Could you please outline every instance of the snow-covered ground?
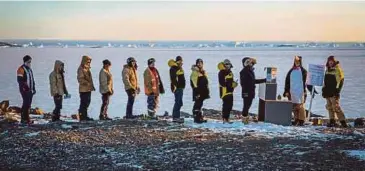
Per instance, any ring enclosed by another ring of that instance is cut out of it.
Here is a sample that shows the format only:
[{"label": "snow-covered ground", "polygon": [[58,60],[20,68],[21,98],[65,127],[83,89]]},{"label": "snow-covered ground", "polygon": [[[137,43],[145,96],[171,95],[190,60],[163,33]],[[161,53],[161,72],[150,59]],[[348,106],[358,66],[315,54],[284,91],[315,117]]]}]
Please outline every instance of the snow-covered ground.
[{"label": "snow-covered ground", "polygon": [[305,139],[320,139],[318,140],[333,138],[341,138],[341,135],[329,134],[325,134],[318,131],[326,127],[310,126],[301,127],[285,126],[277,125],[268,123],[260,122],[256,123],[244,124],[239,120],[233,120],[233,124],[225,124],[220,120],[214,120],[210,119],[207,123],[199,124],[195,124],[191,118],[186,118],[184,124],[189,127],[196,128],[207,129],[214,132],[231,134],[242,135],[247,135],[268,138],[288,137],[292,138]]},{"label": "snow-covered ground", "polygon": [[349,156],[357,158],[361,160],[364,160],[365,162],[365,150],[345,150],[344,152]]}]

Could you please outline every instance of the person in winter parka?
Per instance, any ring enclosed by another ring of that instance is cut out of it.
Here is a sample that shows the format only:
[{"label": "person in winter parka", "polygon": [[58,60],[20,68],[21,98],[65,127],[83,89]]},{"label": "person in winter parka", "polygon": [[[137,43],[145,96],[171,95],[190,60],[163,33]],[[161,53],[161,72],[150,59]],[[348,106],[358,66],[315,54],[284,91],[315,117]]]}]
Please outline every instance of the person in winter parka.
[{"label": "person in winter parka", "polygon": [[31,121],[29,117],[29,114],[32,102],[33,97],[36,93],[35,84],[33,73],[31,66],[32,58],[28,55],[27,55],[23,57],[23,65],[20,66],[17,70],[17,81],[19,86],[19,90],[23,100],[21,111],[21,123],[24,124],[31,124]]},{"label": "person in winter parka", "polygon": [[135,98],[140,92],[140,88],[138,84],[137,69],[137,64],[135,58],[131,57],[130,56],[127,60],[127,64],[125,65],[124,66],[122,73],[123,81],[126,93],[127,93],[128,97],[128,101],[126,111],[126,119],[132,119],[136,117],[133,114],[133,107],[135,99]]},{"label": "person in winter parka", "polygon": [[[260,84],[266,82],[266,79],[256,79],[253,66],[257,63],[255,58],[246,57],[242,59],[243,68],[240,72],[240,83],[242,88],[242,92],[243,104],[244,104],[242,112],[242,122],[246,124],[248,123],[249,119],[249,110],[255,97],[255,94],[256,84]],[[256,120],[256,118],[253,119]]]},{"label": "person in winter parka", "polygon": [[161,78],[159,73],[156,67],[155,66],[155,60],[154,58],[150,58],[147,62],[148,66],[145,70],[144,73],[144,85],[145,93],[147,97],[147,109],[148,114],[151,119],[157,119],[156,114],[159,101],[159,98],[160,94],[164,94],[165,92]]},{"label": "person in winter parka", "polygon": [[174,94],[175,98],[175,102],[172,115],[173,115],[173,122],[177,122],[180,123],[184,122],[184,118],[180,118],[180,110],[183,105],[183,94],[186,84],[185,76],[184,75],[184,71],[182,67],[183,65],[183,60],[181,56],[177,56],[175,60],[172,59],[168,61],[168,65],[170,66],[170,74],[171,86],[171,90]]},{"label": "person in winter parka", "polygon": [[232,109],[233,105],[233,94],[234,90],[237,86],[237,82],[234,81],[234,76],[231,70],[232,67],[233,69],[232,63],[227,59],[223,60],[225,61],[219,63],[218,65],[219,73],[218,72],[219,87],[220,97],[223,101],[222,112],[223,123],[232,123],[229,119],[230,113]]},{"label": "person in winter parka", "polygon": [[100,70],[99,75],[99,85],[100,83],[99,90],[100,94],[101,92],[102,98],[102,105],[100,111],[99,119],[102,120],[112,120],[112,119],[108,117],[108,112],[107,112],[110,99],[110,97],[114,94],[113,85],[113,77],[110,70],[111,64],[111,62],[107,59],[103,61],[103,68]]},{"label": "person in winter parka", "polygon": [[91,91],[95,91],[95,87],[94,87],[92,75],[90,70],[91,68],[91,61],[92,61],[91,57],[87,56],[82,56],[82,60],[77,72],[77,78],[79,85],[80,100],[79,113],[79,119],[82,120],[93,120],[92,118],[88,117],[88,108],[91,102]]},{"label": "person in winter parka", "polygon": [[294,59],[294,63],[292,67],[289,71],[286,76],[285,83],[285,87],[283,96],[288,98],[293,103],[294,123],[293,125],[298,126],[303,126],[306,118],[306,113],[304,104],[306,100],[307,94],[306,88],[307,90],[307,88],[311,91],[313,87],[309,85],[308,86],[306,85],[307,75],[307,71],[302,65],[302,57],[300,56],[295,56]]},{"label": "person in winter parka", "polygon": [[54,122],[60,120],[61,108],[62,110],[63,97],[64,95],[68,95],[68,93],[65,82],[64,72],[64,63],[58,60],[56,60],[54,66],[54,70],[50,73],[49,77],[50,83],[50,93],[54,100],[55,108],[53,111],[52,121]]},{"label": "person in winter parka", "polygon": [[334,56],[329,56],[327,60],[326,66],[326,70],[325,74],[324,83],[322,90],[322,94],[323,98],[325,98],[327,102],[326,107],[329,113],[330,121],[328,125],[326,126],[331,127],[337,126],[336,123],[335,117],[337,116],[338,119],[343,127],[348,127],[344,113],[340,105],[340,94],[343,87],[344,81],[344,73],[340,65],[339,61],[336,60]]},{"label": "person in winter parka", "polygon": [[190,78],[191,88],[192,86],[193,92],[193,98],[194,104],[193,108],[194,122],[197,123],[203,123],[207,121],[203,117],[202,107],[203,105],[204,100],[210,98],[209,91],[209,86],[208,77],[206,72],[203,67],[203,60],[201,59],[196,59],[196,64],[192,66],[192,72]]}]

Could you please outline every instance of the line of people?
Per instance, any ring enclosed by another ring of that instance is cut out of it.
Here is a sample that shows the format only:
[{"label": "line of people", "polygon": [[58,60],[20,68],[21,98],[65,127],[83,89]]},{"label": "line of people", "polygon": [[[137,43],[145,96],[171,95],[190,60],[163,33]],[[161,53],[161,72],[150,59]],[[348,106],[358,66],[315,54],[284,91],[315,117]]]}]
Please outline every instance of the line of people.
[{"label": "line of people", "polygon": [[[307,71],[302,65],[302,56],[295,56],[293,66],[287,74],[285,81],[285,87],[283,96],[287,98],[293,102],[294,125],[299,126],[303,126],[306,116],[304,105],[307,95],[307,89],[312,92],[312,86],[306,85]],[[344,114],[339,104],[340,94],[344,81],[344,75],[338,61],[332,55],[327,59],[324,83],[322,91],[322,95],[327,101],[326,107],[329,113],[330,120],[329,127],[336,126],[336,117],[339,119],[342,126],[347,127]],[[191,66],[192,72],[190,78],[190,84],[193,91],[193,99],[194,103],[192,111],[195,123],[203,123],[208,121],[203,117],[202,107],[205,100],[210,98],[209,81],[207,72],[204,69],[204,63],[202,59],[197,59],[195,64]],[[255,96],[256,84],[266,83],[266,79],[256,79],[254,70],[254,66],[257,62],[255,58],[246,57],[241,60],[243,68],[240,72],[240,84],[242,88],[242,97],[244,105],[242,111],[242,122],[247,124],[249,120],[249,111]],[[232,123],[229,118],[233,105],[233,93],[239,82],[235,81],[233,72],[231,70],[233,66],[230,60],[226,59],[218,64],[219,95],[222,100],[222,118],[224,123]],[[144,70],[144,91],[147,98],[147,111],[149,119],[157,119],[156,113],[159,103],[159,96],[165,92],[162,80],[158,71],[155,66],[156,59],[150,58],[147,62],[148,67]],[[27,54],[23,59],[24,64],[19,67],[17,71],[17,78],[20,93],[23,99],[23,103],[21,113],[21,123],[27,124],[31,123],[29,116],[29,112],[34,94],[36,94],[35,83],[31,66],[32,58]],[[83,56],[79,67],[77,71],[77,78],[79,85],[80,104],[78,112],[78,120],[94,120],[88,116],[88,110],[91,100],[91,94],[95,89],[91,72],[90,67],[92,60],[89,56]],[[183,59],[180,55],[175,58],[168,61],[168,65],[170,68],[170,85],[172,93],[174,93],[175,101],[172,114],[173,122],[183,123],[184,119],[180,117],[180,111],[183,104],[183,95],[186,84],[183,66]],[[53,71],[49,74],[50,88],[50,93],[54,100],[55,108],[53,111],[52,121],[59,121],[61,112],[63,99],[69,96],[66,86],[64,74],[64,63],[56,59]],[[125,89],[128,99],[125,119],[134,119],[133,110],[133,106],[136,96],[140,93],[140,89],[137,74],[137,62],[134,57],[129,57],[126,64],[123,67],[122,76]],[[108,116],[108,106],[110,101],[110,97],[114,94],[113,83],[113,77],[110,71],[111,63],[108,59],[103,61],[103,66],[99,73],[99,91],[102,97],[102,103],[99,118],[101,120],[111,120]]]}]

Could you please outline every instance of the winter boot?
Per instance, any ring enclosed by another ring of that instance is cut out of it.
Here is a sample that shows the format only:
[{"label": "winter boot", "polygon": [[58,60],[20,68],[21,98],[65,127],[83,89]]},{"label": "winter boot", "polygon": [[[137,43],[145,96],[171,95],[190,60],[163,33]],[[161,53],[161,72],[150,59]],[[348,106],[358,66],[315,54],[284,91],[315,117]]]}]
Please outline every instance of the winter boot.
[{"label": "winter boot", "polygon": [[203,112],[201,111],[199,111],[199,118],[202,123],[206,123],[207,121],[208,120],[204,119]]},{"label": "winter boot", "polygon": [[347,121],[344,120],[340,121],[342,127],[344,128],[348,128],[350,126],[345,122]]},{"label": "winter boot", "polygon": [[299,122],[299,119],[296,119],[292,122],[292,126],[297,126]]},{"label": "winter boot", "polygon": [[107,115],[100,115],[99,118],[101,120],[113,120],[111,118],[107,117]]},{"label": "winter boot", "polygon": [[256,115],[255,115],[253,116],[252,117],[252,121],[257,123],[258,121],[258,119]]},{"label": "winter boot", "polygon": [[244,124],[248,124],[249,122],[249,117],[247,116],[242,116],[242,123]]},{"label": "winter boot", "polygon": [[60,115],[54,114],[52,117],[52,122],[60,121]]},{"label": "winter boot", "polygon": [[327,127],[335,127],[336,125],[336,121],[334,119],[330,119],[330,121],[327,125]]},{"label": "winter boot", "polygon": [[233,122],[230,121],[229,118],[223,118],[223,124],[228,123],[228,124],[232,124]]},{"label": "winter boot", "polygon": [[299,120],[298,118],[298,122],[296,126],[304,126],[305,121],[303,120]]},{"label": "winter boot", "polygon": [[173,121],[175,123],[181,123],[179,124],[184,123],[184,118],[173,118],[172,122]]}]

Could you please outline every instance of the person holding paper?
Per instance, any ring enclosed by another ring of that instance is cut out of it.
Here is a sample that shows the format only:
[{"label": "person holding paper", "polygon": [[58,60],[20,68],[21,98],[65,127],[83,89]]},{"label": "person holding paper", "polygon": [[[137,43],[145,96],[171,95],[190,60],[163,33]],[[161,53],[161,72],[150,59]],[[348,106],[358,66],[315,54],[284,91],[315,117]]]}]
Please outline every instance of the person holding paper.
[{"label": "person holding paper", "polygon": [[327,126],[332,127],[337,126],[336,123],[335,117],[337,116],[338,120],[340,120],[341,126],[344,127],[348,127],[344,113],[342,109],[341,108],[339,100],[340,100],[340,94],[343,87],[344,81],[344,73],[342,69],[339,64],[339,61],[336,60],[334,56],[329,56],[327,60],[326,66],[326,70],[324,80],[324,84],[322,90],[322,94],[323,98],[325,98],[327,102],[326,107],[329,113],[330,121]]},{"label": "person holding paper", "polygon": [[293,67],[291,68],[287,74],[285,81],[285,88],[283,96],[288,98],[293,104],[294,121],[293,125],[296,126],[303,126],[306,118],[306,112],[304,106],[304,104],[306,100],[306,88],[307,88],[311,91],[313,87],[312,86],[308,86],[306,85],[307,75],[307,71],[302,65],[302,57],[300,56],[295,56],[294,61]]},{"label": "person holding paper", "polygon": [[54,66],[54,70],[50,73],[49,77],[50,83],[50,92],[52,97],[53,97],[55,105],[55,109],[53,111],[52,122],[60,121],[60,115],[62,107],[63,99],[63,95],[64,95],[68,96],[68,92],[66,87],[64,75],[64,63],[58,60],[56,60]]}]

